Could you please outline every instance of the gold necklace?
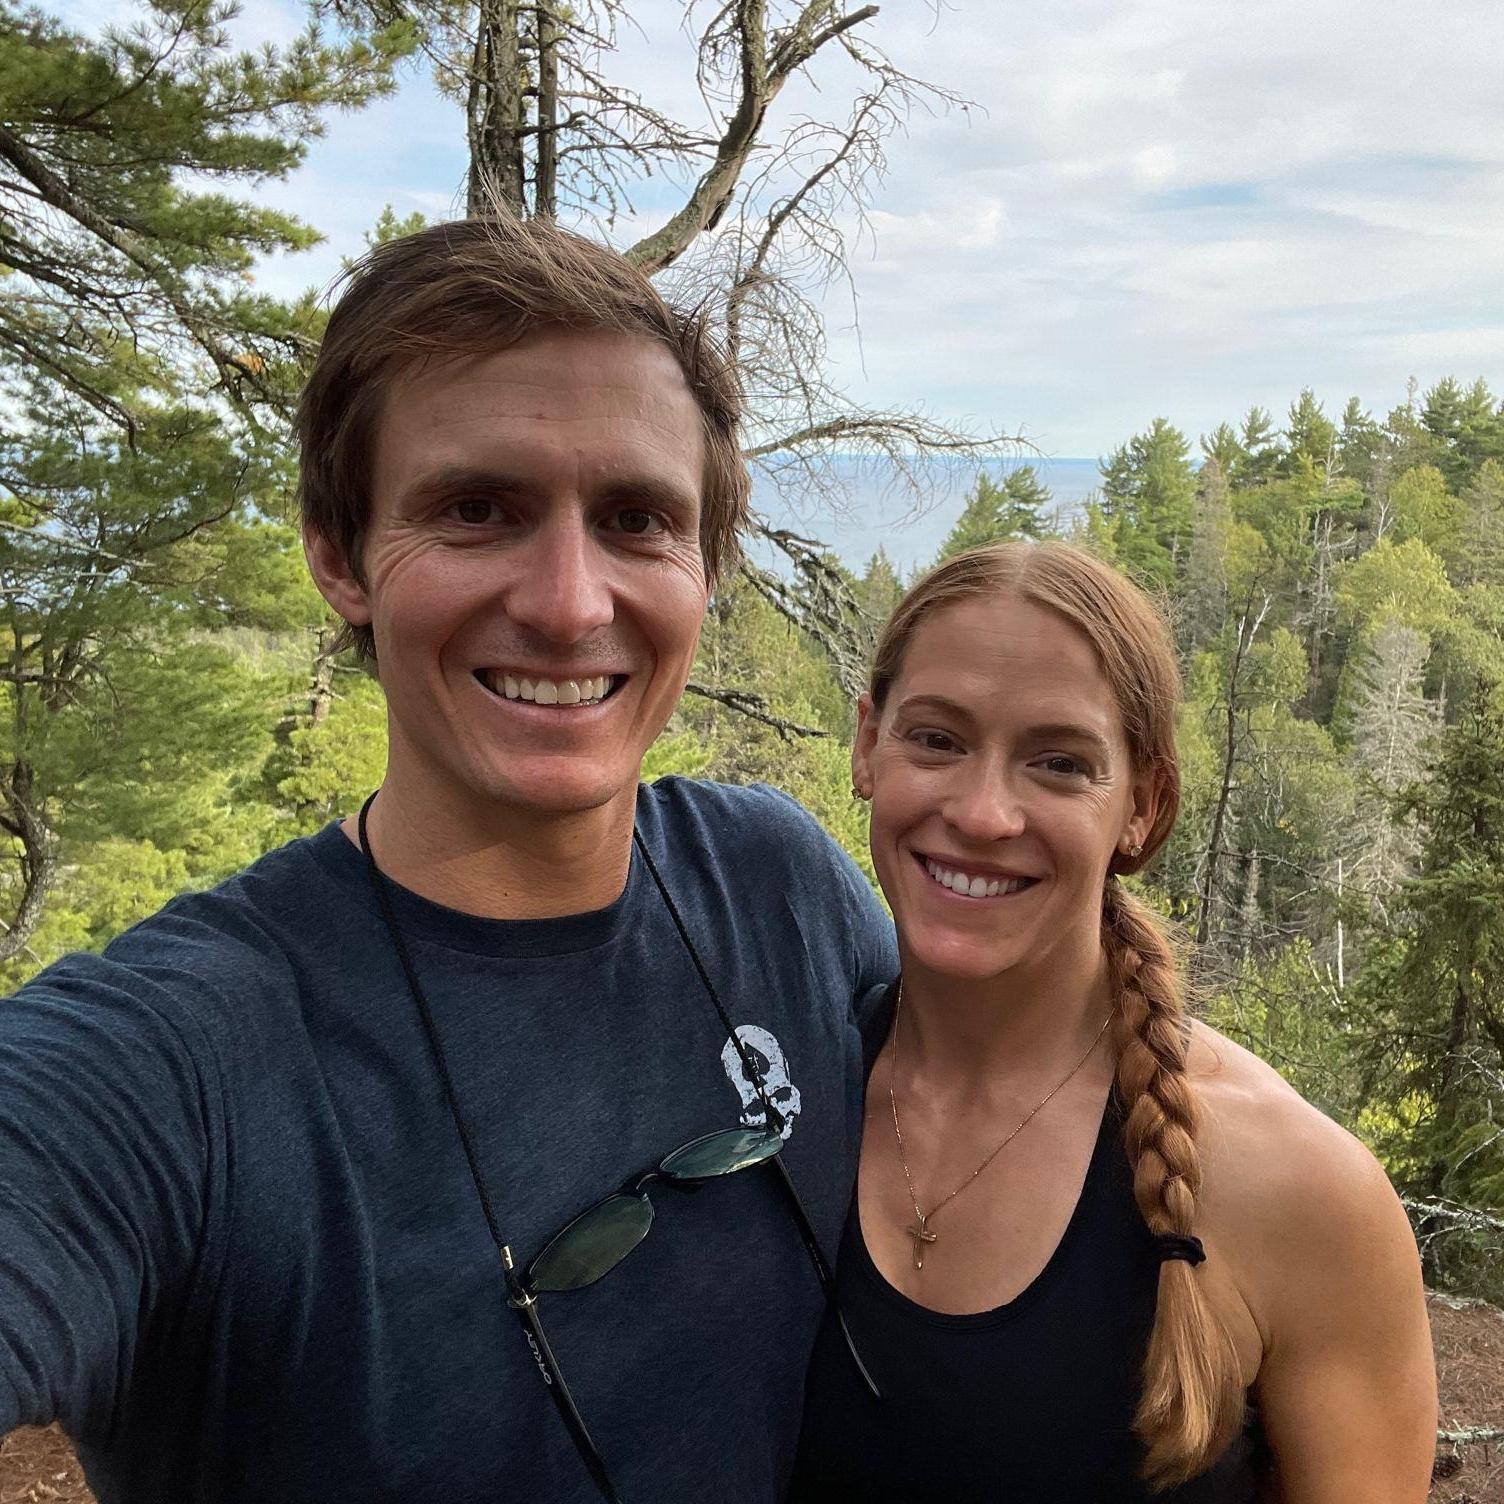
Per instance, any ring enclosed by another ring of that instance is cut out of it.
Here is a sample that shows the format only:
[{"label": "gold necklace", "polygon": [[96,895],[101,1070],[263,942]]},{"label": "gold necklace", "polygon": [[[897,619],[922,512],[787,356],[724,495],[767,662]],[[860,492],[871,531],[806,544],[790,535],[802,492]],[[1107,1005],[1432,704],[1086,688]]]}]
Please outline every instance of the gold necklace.
[{"label": "gold necklace", "polygon": [[925,1245],[936,1243],[938,1235],[926,1226],[939,1211],[975,1181],[999,1154],[1038,1113],[1080,1070],[1095,1051],[1111,1021],[1112,1013],[1107,1015],[1087,1051],[1072,1069],[980,1163],[970,1176],[933,1206],[927,1214],[921,1210],[904,1148],[894,1087],[898,1058],[899,1027],[901,1018],[902,982],[900,977],[896,1000],[890,1065],[888,1094],[899,1155],[916,1220],[914,1225],[904,1230],[914,1241],[914,1268],[919,1271],[923,1266]]}]

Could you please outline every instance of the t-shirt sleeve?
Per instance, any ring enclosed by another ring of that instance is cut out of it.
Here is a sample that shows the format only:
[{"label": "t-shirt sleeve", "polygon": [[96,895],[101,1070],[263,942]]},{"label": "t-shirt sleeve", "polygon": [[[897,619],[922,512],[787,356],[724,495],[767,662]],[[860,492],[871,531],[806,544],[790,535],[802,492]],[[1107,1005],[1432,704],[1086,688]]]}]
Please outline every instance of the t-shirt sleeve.
[{"label": "t-shirt sleeve", "polygon": [[877,895],[855,863],[846,852],[838,848],[836,855],[847,888],[848,920],[852,933],[855,962],[854,969],[853,1002],[860,999],[874,988],[891,982],[898,970],[898,959],[893,922]]},{"label": "t-shirt sleeve", "polygon": [[829,892],[836,897],[851,956],[851,998],[853,1004],[876,987],[891,981],[899,970],[893,923],[879,897],[851,857],[791,795],[767,785],[756,785],[757,791],[772,797],[785,810],[781,838],[787,849],[798,852],[801,865],[809,872],[817,866],[828,874],[828,881],[811,885],[816,891]]},{"label": "t-shirt sleeve", "polygon": [[182,1033],[153,1002],[154,984],[96,957],[72,957],[0,1003],[0,1432],[59,1419],[74,1436],[106,1431],[140,1344],[150,1340],[142,1313],[169,1313],[191,1277],[203,1234],[209,1139],[206,1075]]}]

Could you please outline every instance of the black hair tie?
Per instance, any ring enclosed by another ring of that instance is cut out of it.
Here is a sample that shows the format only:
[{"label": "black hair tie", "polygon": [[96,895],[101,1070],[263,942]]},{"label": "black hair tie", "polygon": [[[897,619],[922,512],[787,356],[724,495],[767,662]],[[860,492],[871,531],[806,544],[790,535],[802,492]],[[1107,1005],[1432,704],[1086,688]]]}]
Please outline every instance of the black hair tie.
[{"label": "black hair tie", "polygon": [[1196,1236],[1173,1234],[1160,1234],[1153,1238],[1156,1255],[1161,1263],[1173,1260],[1182,1260],[1194,1266],[1205,1262],[1206,1254],[1201,1240]]}]

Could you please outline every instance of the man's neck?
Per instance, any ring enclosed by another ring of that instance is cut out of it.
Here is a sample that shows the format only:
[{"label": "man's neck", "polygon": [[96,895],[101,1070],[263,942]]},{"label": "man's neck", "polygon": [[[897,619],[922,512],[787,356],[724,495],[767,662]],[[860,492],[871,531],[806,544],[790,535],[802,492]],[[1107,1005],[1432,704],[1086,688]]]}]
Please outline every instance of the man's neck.
[{"label": "man's neck", "polygon": [[[544,919],[589,912],[609,906],[622,894],[629,873],[635,808],[635,788],[603,807],[559,814],[497,807],[482,812],[436,809],[426,799],[418,810],[389,781],[377,797],[368,815],[368,837],[382,872],[398,885],[438,904],[479,917],[499,919]],[[359,845],[358,820],[351,816],[341,827],[352,842]]]}]

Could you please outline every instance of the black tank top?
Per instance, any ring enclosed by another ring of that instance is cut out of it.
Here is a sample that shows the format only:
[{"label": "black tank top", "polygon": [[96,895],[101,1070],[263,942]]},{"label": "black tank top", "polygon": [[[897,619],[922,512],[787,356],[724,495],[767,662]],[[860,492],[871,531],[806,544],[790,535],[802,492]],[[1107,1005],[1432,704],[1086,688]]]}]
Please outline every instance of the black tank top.
[{"label": "black tank top", "polygon": [[[875,1401],[861,1380],[831,1316],[819,1333],[808,1380],[803,1431],[790,1504],[984,1504],[1035,1504],[1044,1499],[1076,1504],[1253,1504],[1266,1461],[1255,1418],[1208,1472],[1177,1488],[1153,1495],[1136,1476],[1141,1452],[1131,1430],[1146,1343],[1154,1317],[1158,1269],[1150,1237],[1134,1201],[1117,1106],[1109,1101],[1077,1206],[1056,1249],[1040,1275],[1012,1301],[991,1311],[958,1316],[933,1312],[908,1299],[881,1276],[864,1245],[854,1197],[841,1247],[836,1285],[846,1322],[884,1398]],[[884,1028],[880,1004],[873,1025]]]}]

